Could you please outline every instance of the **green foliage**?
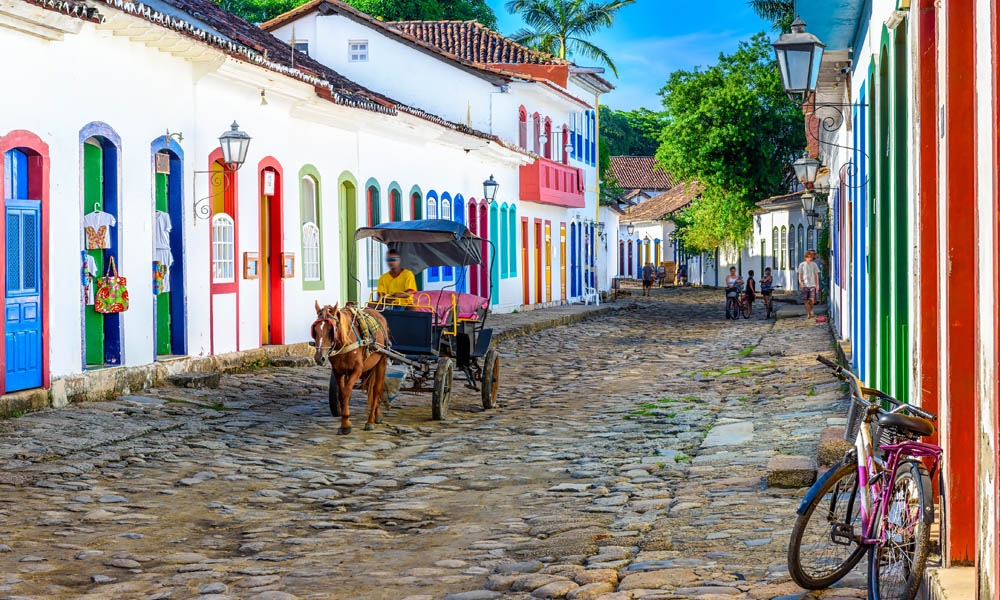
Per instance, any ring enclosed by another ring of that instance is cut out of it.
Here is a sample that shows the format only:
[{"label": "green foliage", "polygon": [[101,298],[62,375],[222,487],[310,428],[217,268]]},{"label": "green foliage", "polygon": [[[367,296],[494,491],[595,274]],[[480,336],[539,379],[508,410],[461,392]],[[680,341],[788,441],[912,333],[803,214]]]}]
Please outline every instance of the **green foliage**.
[{"label": "green foliage", "polygon": [[703,193],[676,222],[678,226],[677,235],[689,251],[712,251],[718,247],[736,248],[746,240],[751,231],[754,203],[764,198],[786,192],[788,166],[806,145],[802,112],[791,103],[783,91],[770,42],[763,32],[740,44],[733,55],[720,55],[718,63],[710,67],[672,73],[660,94],[663,100],[665,123],[657,158],[666,170],[682,180],[696,180],[705,186]]},{"label": "green foliage", "polygon": [[653,156],[659,145],[659,139],[665,123],[663,115],[645,108],[629,111],[614,110],[603,105],[599,107],[600,113],[600,140],[606,143],[611,156]]},{"label": "green foliage", "polygon": [[755,12],[763,19],[772,21],[775,30],[783,32],[789,32],[791,23],[794,19],[794,0],[748,0],[748,3]]},{"label": "green foliage", "polygon": [[633,4],[636,0],[508,0],[505,6],[509,13],[520,15],[528,27],[513,33],[512,39],[540,51],[565,59],[577,56],[594,60],[608,67],[617,77],[618,73],[609,53],[589,42],[588,38],[600,30],[611,27],[618,11],[625,6]]},{"label": "green foliage", "polygon": [[[488,27],[495,29],[497,25],[496,15],[484,0],[346,0],[348,4],[368,14],[385,21],[418,20],[476,20]],[[303,4],[306,0],[217,0],[221,7],[252,23],[260,23],[266,21]]]}]

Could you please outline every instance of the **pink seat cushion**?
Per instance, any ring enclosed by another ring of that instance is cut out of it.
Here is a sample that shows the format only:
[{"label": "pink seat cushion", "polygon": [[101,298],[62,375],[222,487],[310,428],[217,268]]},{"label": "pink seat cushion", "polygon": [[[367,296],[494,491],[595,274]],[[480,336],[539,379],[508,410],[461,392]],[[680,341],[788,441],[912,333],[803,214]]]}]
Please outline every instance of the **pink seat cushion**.
[{"label": "pink seat cushion", "polygon": [[459,318],[466,319],[476,319],[478,309],[487,307],[487,299],[476,295],[448,290],[429,290],[418,292],[414,298],[414,302],[423,305],[427,300],[435,313],[435,325],[443,325],[449,322],[449,314],[452,309],[452,296],[456,297]]}]

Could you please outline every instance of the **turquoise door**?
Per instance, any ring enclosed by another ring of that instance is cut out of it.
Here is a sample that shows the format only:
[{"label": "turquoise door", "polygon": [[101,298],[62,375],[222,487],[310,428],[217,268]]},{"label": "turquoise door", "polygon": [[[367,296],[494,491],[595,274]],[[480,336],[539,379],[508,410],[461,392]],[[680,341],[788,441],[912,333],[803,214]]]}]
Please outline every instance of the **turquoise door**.
[{"label": "turquoise door", "polygon": [[6,243],[6,263],[4,321],[6,392],[42,387],[42,307],[40,267],[40,214],[41,202],[36,200],[25,200],[6,198],[5,203]]}]

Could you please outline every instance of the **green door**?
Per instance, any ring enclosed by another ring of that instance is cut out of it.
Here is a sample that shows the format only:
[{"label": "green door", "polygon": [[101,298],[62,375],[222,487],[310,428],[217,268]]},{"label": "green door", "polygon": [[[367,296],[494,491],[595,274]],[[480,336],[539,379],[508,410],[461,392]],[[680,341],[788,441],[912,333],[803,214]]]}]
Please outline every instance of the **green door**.
[{"label": "green door", "polygon": [[[156,354],[161,355],[171,355],[171,333],[170,292],[164,292],[155,296],[156,342]],[[157,173],[155,182],[156,198],[155,207],[157,211],[168,212],[168,174]]]},{"label": "green door", "polygon": [[[103,208],[104,187],[103,182],[103,150],[100,146],[89,143],[84,143],[84,215]],[[104,340],[104,316],[94,310],[94,306],[85,306],[85,363],[89,365],[105,365]],[[86,251],[95,260],[98,278],[104,275],[104,266],[103,250],[98,249]]]},{"label": "green door", "polygon": [[340,202],[341,206],[340,215],[341,265],[341,293],[347,292],[347,300],[357,302],[359,301],[359,289],[357,261],[357,245],[354,239],[355,231],[357,227],[357,202],[356,187],[351,183],[344,181],[340,187]]}]

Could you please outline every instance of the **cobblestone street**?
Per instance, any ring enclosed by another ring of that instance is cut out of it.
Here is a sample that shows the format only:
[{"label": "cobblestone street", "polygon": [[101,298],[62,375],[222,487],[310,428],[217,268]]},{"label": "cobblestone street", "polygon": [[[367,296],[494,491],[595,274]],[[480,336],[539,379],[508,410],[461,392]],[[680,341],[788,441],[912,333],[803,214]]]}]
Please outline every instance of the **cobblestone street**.
[{"label": "cobblestone street", "polygon": [[[682,289],[636,300],[636,308],[601,314],[583,322],[503,341],[499,410],[487,412],[457,377],[448,421],[430,421],[430,395],[401,395],[375,432],[362,432],[358,416],[351,436],[338,436],[327,406],[327,367],[274,368],[225,377],[217,390],[185,390],[165,385],[140,395],[0,421],[0,598],[257,598],[432,599],[553,598],[621,600],[633,598],[864,598],[861,569],[823,594],[807,595],[789,580],[785,564],[786,545],[802,490],[768,489],[764,484],[765,465],[774,454],[815,456],[820,430],[843,422],[845,403],[840,384],[813,357],[832,348],[827,326],[802,319],[760,320],[725,321],[720,291]],[[364,398],[356,391],[351,410],[362,410]]]}]

